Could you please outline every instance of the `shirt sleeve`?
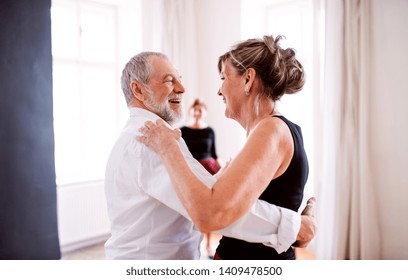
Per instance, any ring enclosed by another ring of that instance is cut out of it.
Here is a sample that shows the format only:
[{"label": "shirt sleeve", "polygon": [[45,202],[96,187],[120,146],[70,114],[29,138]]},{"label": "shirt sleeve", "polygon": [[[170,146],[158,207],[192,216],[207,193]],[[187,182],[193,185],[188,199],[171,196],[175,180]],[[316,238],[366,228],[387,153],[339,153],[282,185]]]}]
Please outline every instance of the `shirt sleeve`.
[{"label": "shirt sleeve", "polygon": [[[279,253],[286,251],[296,240],[297,235],[300,228],[300,216],[297,212],[271,204],[265,201],[257,200],[248,213],[234,223],[218,232],[223,235],[230,237],[244,240],[250,242],[263,243],[264,245],[272,247]],[[146,170],[147,173],[142,176],[144,190],[150,195],[190,220],[190,218],[174,190],[166,169],[158,155],[154,154],[149,162],[141,161],[143,165],[142,169]],[[194,159],[184,141],[180,139],[180,146],[188,164],[197,177],[207,186],[211,188],[214,184],[216,180],[198,161]]]},{"label": "shirt sleeve", "polygon": [[279,253],[286,251],[295,241],[300,228],[300,214],[294,211],[274,205],[262,200],[258,199],[247,214],[246,214],[237,221],[225,228],[218,231],[222,235],[239,239],[244,240],[249,242],[262,243],[267,246],[272,247]]},{"label": "shirt sleeve", "polygon": [[142,171],[138,175],[138,185],[145,193],[154,198],[159,202],[164,204],[173,210],[184,216],[187,219],[191,220],[187,212],[172,186],[172,183],[167,171],[159,156],[147,147],[143,147],[142,153],[143,157],[136,162],[140,165],[136,169]]}]

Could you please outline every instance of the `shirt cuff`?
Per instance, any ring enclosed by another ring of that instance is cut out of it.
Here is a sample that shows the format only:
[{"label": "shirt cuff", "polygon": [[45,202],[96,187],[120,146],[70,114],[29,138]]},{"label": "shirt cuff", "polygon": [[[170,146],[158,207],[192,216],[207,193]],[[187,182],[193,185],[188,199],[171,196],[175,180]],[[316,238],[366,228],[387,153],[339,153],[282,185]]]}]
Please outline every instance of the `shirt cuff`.
[{"label": "shirt cuff", "polygon": [[[282,253],[288,250],[291,246],[296,240],[299,230],[300,230],[301,220],[300,214],[291,210],[284,208],[280,208],[281,214],[281,220],[278,229],[277,237],[277,241],[274,246],[273,246],[278,253]],[[272,244],[264,244],[269,246]]]}]

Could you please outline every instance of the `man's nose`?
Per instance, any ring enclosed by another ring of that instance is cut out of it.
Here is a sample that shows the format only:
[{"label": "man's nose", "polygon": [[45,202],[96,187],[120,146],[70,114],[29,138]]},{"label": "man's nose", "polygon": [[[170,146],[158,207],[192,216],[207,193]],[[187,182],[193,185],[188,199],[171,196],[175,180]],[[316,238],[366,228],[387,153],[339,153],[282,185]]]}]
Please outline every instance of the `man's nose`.
[{"label": "man's nose", "polygon": [[175,92],[180,93],[184,93],[185,91],[185,89],[182,83],[180,82],[182,81],[177,80],[175,83],[174,90]]}]

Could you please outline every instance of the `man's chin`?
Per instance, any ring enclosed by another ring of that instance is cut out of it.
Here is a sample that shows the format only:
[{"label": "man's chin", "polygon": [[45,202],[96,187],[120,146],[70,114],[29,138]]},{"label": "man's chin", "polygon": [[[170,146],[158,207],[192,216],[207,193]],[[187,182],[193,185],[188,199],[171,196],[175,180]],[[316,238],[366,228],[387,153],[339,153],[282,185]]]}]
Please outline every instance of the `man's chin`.
[{"label": "man's chin", "polygon": [[170,120],[167,122],[172,125],[172,126],[182,122],[184,120],[184,116],[183,112],[173,112],[173,113]]}]

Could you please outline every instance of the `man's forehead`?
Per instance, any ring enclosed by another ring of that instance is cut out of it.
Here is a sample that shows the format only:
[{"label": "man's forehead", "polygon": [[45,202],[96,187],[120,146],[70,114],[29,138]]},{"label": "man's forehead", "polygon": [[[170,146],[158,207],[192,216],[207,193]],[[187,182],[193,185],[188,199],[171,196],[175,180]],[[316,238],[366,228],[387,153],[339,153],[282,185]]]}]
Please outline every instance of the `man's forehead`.
[{"label": "man's forehead", "polygon": [[173,65],[167,58],[155,56],[151,56],[151,62],[154,74],[161,76],[175,75],[178,76],[179,74],[177,70]]}]

